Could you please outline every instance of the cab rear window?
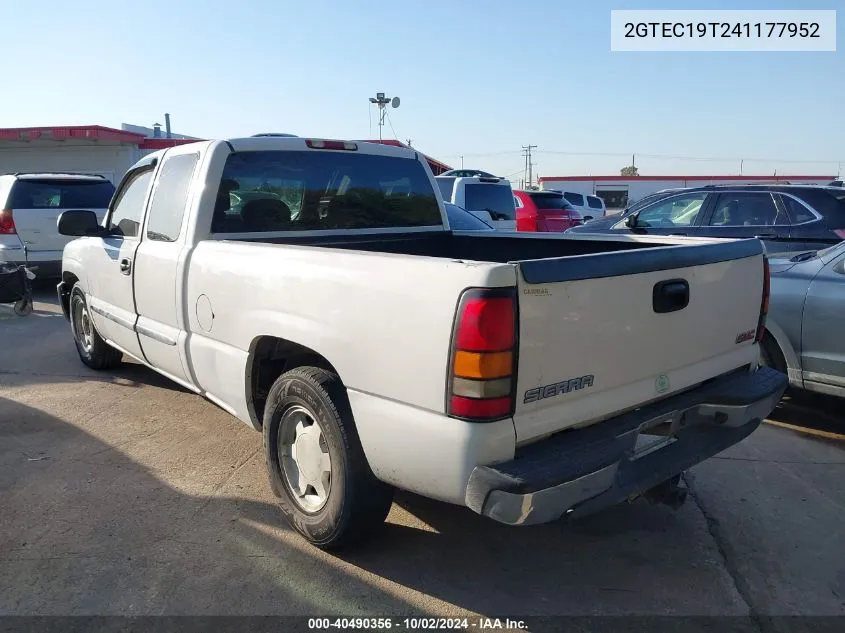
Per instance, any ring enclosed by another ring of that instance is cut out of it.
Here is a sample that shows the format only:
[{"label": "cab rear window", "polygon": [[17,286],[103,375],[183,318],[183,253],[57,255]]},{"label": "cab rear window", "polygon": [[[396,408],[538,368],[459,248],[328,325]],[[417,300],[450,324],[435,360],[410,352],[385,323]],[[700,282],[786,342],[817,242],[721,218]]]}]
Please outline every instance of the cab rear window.
[{"label": "cab rear window", "polygon": [[13,209],[46,209],[51,208],[74,209],[104,209],[108,207],[115,190],[114,184],[106,180],[101,181],[44,179],[19,179],[13,185],[8,206]]},{"label": "cab rear window", "polygon": [[422,164],[417,160],[352,152],[311,150],[307,151],[268,151],[238,152],[228,157],[218,192],[212,224],[212,233],[229,233],[423,227],[443,225],[442,216],[433,187]]}]

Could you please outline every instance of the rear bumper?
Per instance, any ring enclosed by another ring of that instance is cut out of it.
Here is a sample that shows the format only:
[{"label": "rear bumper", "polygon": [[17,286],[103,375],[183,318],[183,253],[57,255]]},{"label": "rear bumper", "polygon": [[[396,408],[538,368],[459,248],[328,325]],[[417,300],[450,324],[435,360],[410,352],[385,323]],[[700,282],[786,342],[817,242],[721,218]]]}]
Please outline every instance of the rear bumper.
[{"label": "rear bumper", "polygon": [[[492,466],[476,466],[471,474],[466,489],[466,505],[479,514],[509,525],[529,525],[582,516],[638,496],[689,468],[737,443],[752,433],[777,404],[789,383],[785,374],[766,368],[750,373],[733,373],[716,379],[697,388],[586,428],[562,432],[518,451],[514,460]],[[659,442],[647,448],[636,448],[639,437]]]}]

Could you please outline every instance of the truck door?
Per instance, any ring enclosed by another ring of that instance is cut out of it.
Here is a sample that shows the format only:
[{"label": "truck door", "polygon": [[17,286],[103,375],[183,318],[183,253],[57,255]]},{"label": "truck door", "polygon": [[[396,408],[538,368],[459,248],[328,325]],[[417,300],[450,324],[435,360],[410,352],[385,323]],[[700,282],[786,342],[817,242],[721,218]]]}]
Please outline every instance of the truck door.
[{"label": "truck door", "polygon": [[194,172],[201,156],[195,147],[184,146],[171,149],[165,153],[152,192],[142,238],[135,259],[135,301],[138,317],[136,329],[144,355],[150,364],[176,381],[193,388],[185,354],[186,332],[183,326],[182,277],[187,252],[185,219],[190,197]]},{"label": "truck door", "polygon": [[101,336],[116,347],[139,359],[144,358],[135,329],[136,316],[133,292],[133,275],[135,254],[140,240],[140,229],[156,162],[150,160],[127,173],[115,194],[105,220],[109,234],[101,239],[101,243],[91,256],[88,294],[90,307],[96,327]]}]

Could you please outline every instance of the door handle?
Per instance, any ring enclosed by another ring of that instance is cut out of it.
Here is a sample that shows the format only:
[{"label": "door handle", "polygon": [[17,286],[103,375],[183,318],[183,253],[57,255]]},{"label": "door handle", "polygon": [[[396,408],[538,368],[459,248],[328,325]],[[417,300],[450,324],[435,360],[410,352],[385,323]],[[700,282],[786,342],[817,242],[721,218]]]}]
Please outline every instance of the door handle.
[{"label": "door handle", "polygon": [[765,233],[761,234],[758,234],[754,236],[755,238],[760,239],[776,239],[777,235],[773,233]]},{"label": "door handle", "polygon": [[129,275],[131,272],[131,258],[122,258],[120,261],[120,272],[125,275]]},{"label": "door handle", "polygon": [[653,287],[653,308],[655,313],[667,313],[682,310],[689,304],[689,283],[684,279],[671,279],[659,282]]},{"label": "door handle", "polygon": [[681,233],[671,233],[670,236],[687,236],[687,233],[679,232]]}]

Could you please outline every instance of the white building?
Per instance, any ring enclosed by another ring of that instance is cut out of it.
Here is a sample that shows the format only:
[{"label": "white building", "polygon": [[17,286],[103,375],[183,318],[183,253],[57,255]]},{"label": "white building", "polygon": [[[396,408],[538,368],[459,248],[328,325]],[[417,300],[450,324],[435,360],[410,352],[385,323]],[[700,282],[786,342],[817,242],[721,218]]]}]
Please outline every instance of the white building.
[{"label": "white building", "polygon": [[725,184],[826,184],[834,180],[836,176],[733,176],[634,176],[630,177],[616,176],[547,176],[538,178],[541,190],[557,190],[597,196],[602,198],[610,212],[624,209],[626,205],[634,202],[646,195],[665,189]]},{"label": "white building", "polygon": [[0,173],[37,172],[62,172],[85,173],[102,175],[117,184],[126,171],[145,154],[156,150],[198,140],[179,135],[169,138],[159,130],[124,124],[125,130],[96,125],[86,126],[57,126],[22,128],[0,128]]}]

